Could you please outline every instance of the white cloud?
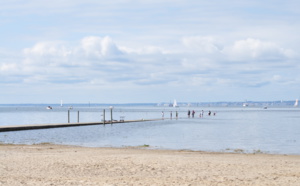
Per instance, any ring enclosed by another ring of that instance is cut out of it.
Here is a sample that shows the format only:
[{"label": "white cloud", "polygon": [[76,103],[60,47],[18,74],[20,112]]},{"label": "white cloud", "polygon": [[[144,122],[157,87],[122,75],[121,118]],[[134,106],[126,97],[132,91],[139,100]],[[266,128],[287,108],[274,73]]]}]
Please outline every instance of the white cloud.
[{"label": "white cloud", "polygon": [[81,40],[81,46],[86,56],[90,56],[98,58],[105,57],[114,56],[122,54],[122,53],[120,50],[112,40],[110,37],[105,37],[103,38],[92,36],[88,37],[86,37]]},{"label": "white cloud", "polygon": [[91,55],[95,55],[100,57],[101,55],[101,42],[102,42],[101,38],[97,37],[89,36],[91,37],[86,37],[81,40],[81,45],[83,50],[87,56]]},{"label": "white cloud", "polygon": [[4,64],[0,64],[0,72],[4,73],[9,71],[13,71],[17,68],[16,64],[12,64],[2,63]]},{"label": "white cloud", "polygon": [[220,47],[217,43],[215,39],[216,38],[210,37],[192,36],[190,37],[183,37],[182,41],[184,45],[185,46],[192,50],[193,52],[197,52],[210,54],[214,54],[220,52]]},{"label": "white cloud", "polygon": [[93,36],[89,36],[82,39],[79,44],[71,46],[70,43],[63,42],[59,41],[49,42],[40,42],[34,45],[33,47],[24,49],[23,51],[24,57],[23,61],[25,65],[58,66],[84,66],[91,65],[94,60],[101,61],[105,61],[105,58],[115,57],[122,54],[121,50],[118,48],[111,38],[107,37],[102,38]]},{"label": "white cloud", "polygon": [[223,52],[226,56],[227,54],[231,60],[237,60],[244,61],[255,60],[276,61],[283,60],[291,55],[292,52],[288,50],[284,49],[280,47],[274,43],[270,42],[265,42],[258,39],[255,39],[250,38],[243,40],[239,40],[234,43],[233,46],[229,46],[224,48]]},{"label": "white cloud", "polygon": [[28,48],[24,49],[24,53],[25,55],[40,56],[65,56],[66,54],[66,52],[63,46],[56,42],[39,42],[41,43],[37,43],[34,47],[30,48]]},{"label": "white cloud", "polygon": [[102,42],[101,44],[102,48],[101,52],[103,56],[113,56],[122,54],[122,53],[116,45],[112,40],[110,37],[105,37]]},{"label": "white cloud", "polygon": [[24,83],[46,83],[56,83],[58,78],[62,82],[69,83],[71,79],[73,83],[80,83],[84,82],[88,84],[93,84],[107,82],[116,82],[116,83],[124,81],[129,83],[142,81],[142,79],[146,79],[151,83],[151,79],[147,79],[147,74],[149,75],[149,70],[156,69],[155,64],[150,63],[156,60],[153,52],[146,51],[143,53],[138,49],[134,50],[139,52],[128,53],[124,50],[119,49],[120,47],[116,45],[110,37],[103,37],[103,38],[92,36],[84,37],[78,44],[74,44],[59,41],[57,42],[41,42],[34,45],[33,47],[24,49],[23,54],[24,57],[21,64],[22,74],[31,74],[29,78],[23,79]]},{"label": "white cloud", "polygon": [[[104,90],[117,90],[121,92],[126,89],[135,90],[146,89],[141,92],[151,91],[155,89],[159,92],[184,92],[188,90],[194,94],[201,96],[205,91],[209,95],[215,95],[225,89],[263,88],[278,85],[290,85],[299,82],[299,75],[294,71],[298,66],[290,61],[296,61],[296,56],[292,49],[285,48],[275,42],[270,42],[263,39],[238,39],[230,41],[220,39],[220,36],[209,36],[196,35],[179,37],[172,46],[158,44],[154,45],[141,44],[132,46],[126,42],[122,45],[116,44],[120,41],[110,37],[86,36],[76,42],[60,41],[37,42],[34,46],[23,49],[23,59],[12,60],[12,54],[4,57],[7,58],[11,57],[8,61],[0,62],[0,77],[5,77],[0,80],[0,84],[19,84],[44,86],[48,85],[60,87],[66,91],[78,89],[93,90],[100,92]],[[289,74],[291,78],[283,78],[284,74]],[[278,62],[276,66],[272,61]],[[231,61],[239,61],[239,63]],[[291,68],[293,73],[290,73]]]},{"label": "white cloud", "polygon": [[[275,65],[272,63],[256,63],[255,60],[268,60],[272,59],[280,60],[284,63],[290,57],[283,52],[288,51],[273,43],[268,42],[264,42],[258,39],[252,39],[238,40],[232,45],[225,45],[213,37],[191,36],[193,37],[183,37],[182,41],[182,45],[179,44],[174,51],[164,49],[158,46],[144,46],[140,48],[130,48],[127,46],[119,46],[109,37],[104,37],[88,36],[75,43],[69,43],[65,41],[40,42],[31,47],[23,50],[23,59],[21,63],[16,62],[12,63],[0,63],[0,70],[2,73],[21,74],[26,76],[26,78],[19,79],[25,83],[49,83],[54,84],[60,81],[67,84],[71,83],[80,84],[84,83],[94,85],[98,83],[102,85],[107,84],[116,84],[120,83],[132,86],[155,85],[159,84],[173,86],[179,86],[183,85],[190,86],[207,86],[213,84],[217,84],[227,86],[263,86],[269,84],[255,80],[259,75],[266,76],[270,73],[265,71]],[[229,63],[231,59],[243,61],[243,63]],[[281,83],[281,81],[275,81],[271,78],[263,77],[270,82],[277,82]],[[182,48],[181,52],[178,48]],[[238,82],[235,78],[239,78]]]}]

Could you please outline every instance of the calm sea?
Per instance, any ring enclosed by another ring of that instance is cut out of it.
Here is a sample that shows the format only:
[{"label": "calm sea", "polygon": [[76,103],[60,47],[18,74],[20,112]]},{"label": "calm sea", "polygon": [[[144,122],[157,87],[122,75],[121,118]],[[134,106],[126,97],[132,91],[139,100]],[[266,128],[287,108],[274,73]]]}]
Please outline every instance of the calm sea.
[{"label": "calm sea", "polygon": [[[177,108],[167,107],[145,106],[115,106],[113,109],[113,119],[119,120],[121,116],[125,116],[125,120],[161,118],[161,113],[163,110],[165,119],[157,121],[130,123],[125,123],[110,125],[89,126],[21,131],[13,132],[0,132],[0,143],[28,144],[47,143],[95,147],[151,146],[148,148],[161,149],[178,149],[207,151],[218,152],[273,153],[278,154],[300,154],[300,109],[292,107],[270,107],[266,109],[251,107],[181,107]],[[52,123],[68,123],[68,107],[54,106],[52,110],[47,110],[45,105],[6,105],[0,107],[0,126],[11,125],[43,124]],[[107,120],[110,119],[109,106],[87,106],[75,105],[70,111],[70,122],[77,122],[79,112],[79,122],[88,122],[101,121],[103,118],[103,109],[106,110],[105,116]],[[195,118],[187,118],[187,110],[195,110]],[[200,110],[204,110],[204,117],[199,117]],[[175,112],[177,111],[179,115],[179,119],[175,119]],[[213,115],[208,116],[209,109]],[[170,119],[170,113],[172,110],[172,119]]]}]

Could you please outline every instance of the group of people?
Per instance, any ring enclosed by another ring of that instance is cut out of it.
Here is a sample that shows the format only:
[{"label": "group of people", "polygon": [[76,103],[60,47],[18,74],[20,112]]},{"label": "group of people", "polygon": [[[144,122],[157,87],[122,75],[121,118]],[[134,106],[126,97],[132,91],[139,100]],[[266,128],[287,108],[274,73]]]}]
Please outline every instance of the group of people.
[{"label": "group of people", "polygon": [[[195,112],[196,114],[195,110],[190,111],[189,109],[187,113],[188,118],[190,118],[192,116],[193,119],[195,116]],[[199,116],[200,118],[204,117],[204,111],[202,111],[204,110],[200,111]],[[170,117],[172,120],[173,115],[172,111],[170,111]],[[177,120],[178,118],[178,111],[176,111],[175,116]],[[211,116],[212,113],[209,109],[208,114],[208,116]],[[161,112],[162,118],[164,118],[164,111]],[[216,114],[214,111],[213,115],[215,116]]]}]

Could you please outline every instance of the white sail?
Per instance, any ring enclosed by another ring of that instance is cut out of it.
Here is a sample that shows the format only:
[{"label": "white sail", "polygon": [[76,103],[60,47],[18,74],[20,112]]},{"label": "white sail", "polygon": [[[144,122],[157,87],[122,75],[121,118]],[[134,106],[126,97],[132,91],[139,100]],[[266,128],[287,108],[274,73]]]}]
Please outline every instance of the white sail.
[{"label": "white sail", "polygon": [[296,99],[294,106],[297,107],[298,105],[298,99]]},{"label": "white sail", "polygon": [[178,107],[177,102],[178,101],[174,100],[173,107]]}]

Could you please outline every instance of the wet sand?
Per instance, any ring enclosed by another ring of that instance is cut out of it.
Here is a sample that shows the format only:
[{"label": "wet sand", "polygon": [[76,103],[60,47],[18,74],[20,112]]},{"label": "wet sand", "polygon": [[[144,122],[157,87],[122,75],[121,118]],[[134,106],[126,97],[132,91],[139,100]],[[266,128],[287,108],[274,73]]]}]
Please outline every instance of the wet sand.
[{"label": "wet sand", "polygon": [[0,145],[0,185],[300,185],[300,156],[296,155],[245,154],[223,153],[198,152],[186,151],[150,150],[139,148],[91,148],[45,144],[41,145]]}]

